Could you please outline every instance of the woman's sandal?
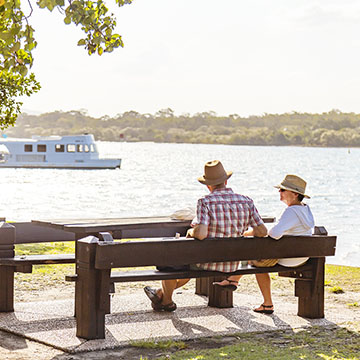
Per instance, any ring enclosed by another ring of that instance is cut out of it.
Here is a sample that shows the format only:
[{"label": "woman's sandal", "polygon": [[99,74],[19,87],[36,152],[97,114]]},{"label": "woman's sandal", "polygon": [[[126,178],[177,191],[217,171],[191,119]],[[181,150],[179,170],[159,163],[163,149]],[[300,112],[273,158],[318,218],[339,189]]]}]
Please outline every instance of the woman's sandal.
[{"label": "woman's sandal", "polygon": [[253,309],[254,312],[266,314],[272,314],[274,312],[273,305],[266,305],[263,304],[259,306],[263,308],[261,309],[256,309],[258,308]]},{"label": "woman's sandal", "polygon": [[[237,289],[238,283],[237,281],[226,279],[225,279],[220,282],[214,282],[213,285],[217,286],[229,291],[235,291]],[[224,285],[220,284],[224,281],[227,281],[227,284]]]}]

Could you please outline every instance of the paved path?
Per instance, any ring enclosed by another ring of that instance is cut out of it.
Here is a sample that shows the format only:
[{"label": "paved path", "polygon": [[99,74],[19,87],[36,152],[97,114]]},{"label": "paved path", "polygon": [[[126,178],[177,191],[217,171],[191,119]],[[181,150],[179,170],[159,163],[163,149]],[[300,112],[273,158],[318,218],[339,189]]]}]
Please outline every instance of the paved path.
[{"label": "paved path", "polygon": [[15,313],[0,313],[0,330],[5,330],[29,339],[37,341],[67,352],[76,353],[82,351],[110,349],[116,347],[128,345],[132,342],[142,340],[162,340],[169,339],[186,340],[201,337],[207,337],[217,335],[229,335],[241,332],[249,332],[285,329],[296,329],[316,325],[322,326],[343,325],[354,320],[354,316],[360,317],[360,311],[354,315],[354,310],[332,303],[327,306],[325,319],[312,320],[297,317],[297,301],[295,297],[283,299],[279,297],[275,298],[276,310],[272,316],[253,313],[252,307],[259,304],[259,296],[242,294],[237,291],[234,295],[234,308],[226,309],[220,309],[207,307],[207,301],[205,297],[195,295],[190,289],[177,292],[174,298],[178,306],[178,310],[173,313],[156,313],[152,311],[149,300],[142,291],[129,295],[116,294],[112,299],[112,305],[111,314],[106,316],[106,340],[86,340],[76,337],[75,320],[73,316],[74,303],[72,299],[46,302],[16,303]]}]

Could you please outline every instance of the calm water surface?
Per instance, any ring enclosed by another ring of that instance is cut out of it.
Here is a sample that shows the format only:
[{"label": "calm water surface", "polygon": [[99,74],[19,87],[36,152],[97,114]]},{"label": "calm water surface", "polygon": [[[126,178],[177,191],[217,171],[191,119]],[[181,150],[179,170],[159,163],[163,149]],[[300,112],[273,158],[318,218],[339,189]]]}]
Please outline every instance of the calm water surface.
[{"label": "calm water surface", "polygon": [[202,175],[204,163],[209,160],[220,159],[226,169],[235,172],[227,184],[235,191],[252,197],[261,214],[279,216],[286,206],[279,201],[278,191],[272,186],[279,183],[287,173],[293,173],[303,177],[308,183],[307,193],[312,197],[307,201],[313,212],[316,224],[325,226],[330,234],[338,235],[337,255],[328,259],[329,263],[360,266],[359,206],[360,192],[360,149],[330,148],[272,147],[260,147],[212,145],[136,143],[121,143],[99,142],[99,148],[102,155],[123,158],[121,170],[4,169],[0,169],[0,181],[2,192],[0,207],[0,215],[14,221],[27,221],[40,218],[90,218],[165,215],[186,207],[195,207],[198,198],[207,192],[206,188],[196,181],[197,177]]}]

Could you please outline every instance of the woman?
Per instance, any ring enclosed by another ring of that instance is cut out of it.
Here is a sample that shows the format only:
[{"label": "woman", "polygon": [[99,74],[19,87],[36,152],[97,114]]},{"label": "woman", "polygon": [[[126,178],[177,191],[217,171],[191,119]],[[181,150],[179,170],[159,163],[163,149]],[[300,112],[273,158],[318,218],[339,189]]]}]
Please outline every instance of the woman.
[{"label": "woman", "polygon": [[[279,239],[284,235],[311,235],[314,224],[313,216],[309,206],[302,202],[304,198],[311,198],[305,194],[306,182],[301,178],[295,175],[286,175],[283,181],[274,188],[279,188],[280,200],[284,202],[287,206],[279,220],[278,224],[271,228],[267,234],[274,239]],[[256,312],[267,314],[272,314],[274,310],[271,294],[271,281],[268,273],[256,274],[256,278],[264,299],[263,304],[253,310]],[[299,258],[279,259],[277,263],[284,266],[291,267],[295,267],[305,263],[309,258]],[[218,286],[222,286],[230,290],[236,289],[237,283],[241,276],[230,276],[229,278],[214,284]],[[254,266],[264,266],[268,260],[258,262],[254,262]]]}]

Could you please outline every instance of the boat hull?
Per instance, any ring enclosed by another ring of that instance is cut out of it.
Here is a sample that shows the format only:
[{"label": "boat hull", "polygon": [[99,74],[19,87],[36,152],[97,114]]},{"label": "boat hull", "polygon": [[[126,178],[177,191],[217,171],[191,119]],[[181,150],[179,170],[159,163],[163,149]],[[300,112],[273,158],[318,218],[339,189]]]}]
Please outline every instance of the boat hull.
[{"label": "boat hull", "polygon": [[51,164],[37,163],[39,164],[33,163],[32,164],[26,163],[21,164],[17,163],[15,164],[9,163],[0,163],[0,168],[42,168],[47,169],[45,168],[52,169],[114,169],[121,168],[121,160],[116,160],[116,163],[107,163],[102,162],[98,164],[88,164],[90,163],[82,164]]}]

